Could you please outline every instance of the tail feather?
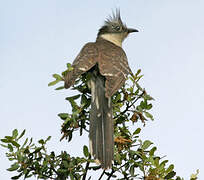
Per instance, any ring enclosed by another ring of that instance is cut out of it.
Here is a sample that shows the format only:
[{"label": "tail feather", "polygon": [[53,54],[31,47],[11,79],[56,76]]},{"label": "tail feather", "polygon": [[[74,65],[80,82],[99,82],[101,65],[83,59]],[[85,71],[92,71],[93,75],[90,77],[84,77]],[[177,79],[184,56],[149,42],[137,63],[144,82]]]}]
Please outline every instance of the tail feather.
[{"label": "tail feather", "polygon": [[94,71],[93,75],[90,81],[92,96],[91,108],[90,117],[90,130],[89,134],[90,144],[90,150],[92,155],[93,155],[97,162],[101,164],[102,168],[107,169],[111,168],[112,164],[113,157],[114,151],[113,130],[112,108],[111,98],[107,98],[105,95],[105,78],[99,74],[99,72]]}]

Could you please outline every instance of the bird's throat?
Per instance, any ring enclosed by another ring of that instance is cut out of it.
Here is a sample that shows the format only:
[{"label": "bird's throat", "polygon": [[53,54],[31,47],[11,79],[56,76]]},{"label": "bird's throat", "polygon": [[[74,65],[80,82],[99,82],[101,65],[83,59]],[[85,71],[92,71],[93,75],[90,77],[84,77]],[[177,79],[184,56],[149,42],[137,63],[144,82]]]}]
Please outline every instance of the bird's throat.
[{"label": "bird's throat", "polygon": [[118,33],[116,34],[117,33],[114,33],[110,34],[102,34],[100,37],[106,40],[111,42],[120,47],[122,47],[122,43],[124,39],[124,36],[123,35]]}]

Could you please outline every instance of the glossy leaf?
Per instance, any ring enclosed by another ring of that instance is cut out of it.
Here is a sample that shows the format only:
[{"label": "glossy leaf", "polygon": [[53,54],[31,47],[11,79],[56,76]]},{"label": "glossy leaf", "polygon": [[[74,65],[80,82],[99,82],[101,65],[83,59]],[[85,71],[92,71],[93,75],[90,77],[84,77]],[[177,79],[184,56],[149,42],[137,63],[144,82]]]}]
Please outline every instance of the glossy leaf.
[{"label": "glossy leaf", "polygon": [[61,76],[57,74],[53,74],[53,76],[55,79],[60,81],[61,79],[62,81],[62,77]]},{"label": "glossy leaf", "polygon": [[147,140],[145,141],[143,142],[145,143],[143,143],[141,148],[144,150],[145,150],[152,144],[153,144],[151,141]]},{"label": "glossy leaf", "polygon": [[133,135],[139,134],[141,132],[141,128],[137,128],[133,133]]},{"label": "glossy leaf", "polygon": [[149,151],[150,156],[153,156],[155,152],[157,149],[158,148],[154,147]]},{"label": "glossy leaf", "polygon": [[25,128],[23,131],[17,139],[18,140],[22,137],[23,137],[26,131]]},{"label": "glossy leaf", "polygon": [[51,82],[47,85],[49,86],[53,86],[59,82],[58,80],[55,80]]},{"label": "glossy leaf", "polygon": [[14,129],[12,133],[12,137],[15,139],[18,135],[18,130],[16,129]]},{"label": "glossy leaf", "polygon": [[19,146],[21,145],[14,141],[11,141],[12,145],[13,145],[17,148],[21,147]]},{"label": "glossy leaf", "polygon": [[15,163],[16,164],[11,165],[11,167],[6,170],[10,171],[14,171],[18,169],[20,167],[19,164]]},{"label": "glossy leaf", "polygon": [[154,120],[152,114],[148,113],[150,112],[145,112],[145,115],[146,117],[152,119],[150,120]]},{"label": "glossy leaf", "polygon": [[60,90],[64,89],[64,86],[61,86],[55,89],[56,90]]},{"label": "glossy leaf", "polygon": [[83,146],[83,152],[86,158],[87,157],[89,156],[88,147],[87,146]]},{"label": "glossy leaf", "polygon": [[172,164],[167,168],[166,172],[167,174],[173,170],[174,169],[174,165]]},{"label": "glossy leaf", "polygon": [[172,171],[166,175],[164,179],[169,179],[173,178],[176,174],[176,172]]}]

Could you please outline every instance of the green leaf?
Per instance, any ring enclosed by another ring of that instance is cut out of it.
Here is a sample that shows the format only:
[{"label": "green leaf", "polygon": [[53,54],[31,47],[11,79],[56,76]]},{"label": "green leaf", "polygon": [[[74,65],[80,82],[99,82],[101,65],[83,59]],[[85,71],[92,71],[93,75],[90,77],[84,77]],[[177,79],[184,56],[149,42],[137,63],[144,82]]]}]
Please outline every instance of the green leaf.
[{"label": "green leaf", "polygon": [[176,180],[177,180],[183,180],[183,178],[181,179],[181,178],[177,176]]},{"label": "green leaf", "polygon": [[11,177],[11,179],[19,179],[23,174],[24,173],[20,173],[19,175]]},{"label": "green leaf", "polygon": [[155,152],[157,149],[158,148],[154,147],[149,151],[150,156],[153,156]]},{"label": "green leaf", "polygon": [[13,141],[10,142],[16,147],[19,148],[20,146],[17,142]]},{"label": "green leaf", "polygon": [[86,104],[88,99],[87,98],[84,94],[82,94],[81,99],[81,104]]},{"label": "green leaf", "polygon": [[151,141],[147,140],[145,141],[143,142],[145,143],[143,143],[141,148],[144,150],[145,150],[152,144],[153,144]]},{"label": "green leaf", "polygon": [[65,77],[68,72],[68,70],[64,71],[60,74],[64,77]]},{"label": "green leaf", "polygon": [[74,100],[78,99],[81,95],[79,93],[78,95],[67,97],[66,100],[71,101],[69,100]]},{"label": "green leaf", "polygon": [[28,142],[28,138],[27,137],[22,146],[23,149],[24,147],[27,143]]},{"label": "green leaf", "polygon": [[133,164],[130,168],[130,172],[131,176],[135,176],[134,175],[135,168]]},{"label": "green leaf", "polygon": [[49,137],[44,141],[46,142],[50,140],[51,138],[51,136],[47,136]]},{"label": "green leaf", "polygon": [[154,120],[153,116],[148,112],[144,112],[146,117],[152,119],[150,120]]},{"label": "green leaf", "polygon": [[70,114],[66,113],[59,113],[58,116],[63,120],[65,120],[68,116]]},{"label": "green leaf", "polygon": [[20,167],[19,164],[15,163],[16,164],[11,165],[11,167],[6,170],[10,171],[14,171],[18,169]]},{"label": "green leaf", "polygon": [[44,144],[45,144],[44,140],[42,139],[41,138],[38,142],[38,143],[43,145]]},{"label": "green leaf", "polygon": [[144,99],[149,100],[154,100],[154,98],[147,94],[145,94],[144,97]]},{"label": "green leaf", "polygon": [[75,180],[73,174],[70,174],[70,176],[71,180]]},{"label": "green leaf", "polygon": [[69,62],[68,64],[67,62],[67,67],[68,71],[72,71],[74,69]]},{"label": "green leaf", "polygon": [[65,168],[68,168],[69,165],[67,161],[64,160],[62,161]]},{"label": "green leaf", "polygon": [[24,129],[23,131],[17,139],[18,140],[22,137],[24,136],[26,130]]},{"label": "green leaf", "polygon": [[[68,100],[70,103],[73,109],[71,110],[74,111],[78,110],[78,106],[76,102],[74,101],[76,100],[81,96],[79,95],[74,95],[76,96],[67,97],[66,100]],[[77,112],[76,112],[77,114],[79,113]]]},{"label": "green leaf", "polygon": [[141,73],[141,69],[138,69],[138,70],[135,75],[136,77]]},{"label": "green leaf", "polygon": [[167,174],[173,170],[174,169],[174,165],[172,164],[167,168],[166,172]]},{"label": "green leaf", "polygon": [[100,167],[102,166],[94,166],[91,168],[95,171],[102,168]]},{"label": "green leaf", "polygon": [[117,154],[116,152],[115,159],[118,163],[119,164],[121,164],[121,156],[118,152]]},{"label": "green leaf", "polygon": [[144,91],[143,90],[139,84],[137,83],[136,82],[136,86],[140,91]]},{"label": "green leaf", "polygon": [[33,153],[36,153],[41,152],[39,151],[43,148],[41,147],[37,147]]},{"label": "green leaf", "polygon": [[12,136],[5,136],[6,140],[7,138],[9,142],[10,141],[14,139]]},{"label": "green leaf", "polygon": [[11,144],[8,144],[8,148],[10,152],[13,152],[13,148]]},{"label": "green leaf", "polygon": [[164,167],[168,161],[169,160],[165,160],[159,165],[162,166]]},{"label": "green leaf", "polygon": [[53,77],[57,80],[61,81],[62,79],[62,77],[61,76],[57,74],[53,74]]},{"label": "green leaf", "polygon": [[140,102],[140,106],[142,109],[146,109],[147,107],[147,101],[142,101]]},{"label": "green leaf", "polygon": [[141,132],[141,128],[137,128],[134,132],[133,135],[138,134]]},{"label": "green leaf", "polygon": [[159,168],[157,167],[159,167],[159,163],[160,157],[156,157],[155,159],[154,157],[154,163],[155,167]]},{"label": "green leaf", "polygon": [[8,143],[11,141],[7,139],[1,139],[1,142]]},{"label": "green leaf", "polygon": [[131,77],[130,75],[129,79],[133,82],[135,81],[135,77]]},{"label": "green leaf", "polygon": [[54,90],[59,90],[64,89],[64,86],[61,86],[57,88]]},{"label": "green leaf", "polygon": [[31,138],[29,144],[29,146],[32,144],[33,138]]},{"label": "green leaf", "polygon": [[143,110],[140,105],[135,108],[140,112],[143,112]]},{"label": "green leaf", "polygon": [[8,146],[3,144],[0,144],[2,147],[7,148],[8,148]]},{"label": "green leaf", "polygon": [[60,81],[56,80],[51,82],[47,85],[49,86],[53,86],[59,82]]},{"label": "green leaf", "polygon": [[197,177],[199,173],[199,169],[197,169],[195,174],[191,174],[190,179],[191,180],[197,180],[199,178]]},{"label": "green leaf", "polygon": [[150,110],[152,108],[152,104],[148,104],[146,107],[147,110]]},{"label": "green leaf", "polygon": [[172,171],[171,172],[167,174],[164,178],[165,179],[170,179],[176,175],[176,172]]},{"label": "green leaf", "polygon": [[116,97],[115,98],[115,102],[118,102],[121,98],[121,94],[118,93]]},{"label": "green leaf", "polygon": [[18,130],[16,129],[14,129],[12,133],[12,137],[15,139],[18,135]]},{"label": "green leaf", "polygon": [[85,157],[88,157],[89,155],[88,147],[84,145],[83,148],[83,152]]},{"label": "green leaf", "polygon": [[67,63],[66,65],[68,69],[71,67],[71,63]]}]

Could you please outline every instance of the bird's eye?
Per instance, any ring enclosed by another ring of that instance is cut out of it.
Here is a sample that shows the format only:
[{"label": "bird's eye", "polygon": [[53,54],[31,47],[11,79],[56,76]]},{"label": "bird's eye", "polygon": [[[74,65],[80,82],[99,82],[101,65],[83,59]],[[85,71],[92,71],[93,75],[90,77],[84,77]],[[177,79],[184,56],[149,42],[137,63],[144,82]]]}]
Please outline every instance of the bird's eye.
[{"label": "bird's eye", "polygon": [[116,26],[115,29],[117,31],[118,31],[122,28],[120,26]]}]

